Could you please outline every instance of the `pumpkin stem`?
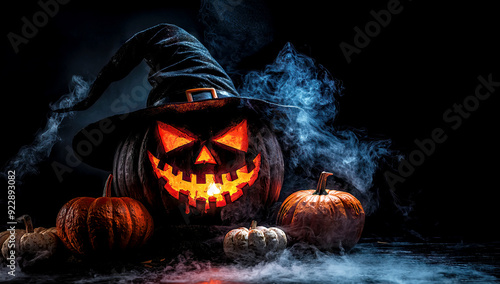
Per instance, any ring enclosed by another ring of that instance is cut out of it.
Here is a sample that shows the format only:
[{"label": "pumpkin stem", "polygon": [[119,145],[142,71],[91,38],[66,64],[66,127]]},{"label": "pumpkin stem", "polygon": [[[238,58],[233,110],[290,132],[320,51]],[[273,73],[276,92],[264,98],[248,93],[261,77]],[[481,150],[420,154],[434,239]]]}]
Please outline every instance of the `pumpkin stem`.
[{"label": "pumpkin stem", "polygon": [[24,215],[21,217],[25,225],[26,233],[33,233],[34,231],[33,224],[30,216],[28,215]]},{"label": "pumpkin stem", "polygon": [[107,179],[106,182],[103,193],[103,197],[112,197],[112,191],[111,193],[112,183],[113,176],[114,175],[110,174]]},{"label": "pumpkin stem", "polygon": [[319,179],[316,190],[313,194],[316,195],[325,195],[329,194],[326,192],[326,183],[328,176],[330,176],[334,174],[332,173],[323,171],[320,176]]},{"label": "pumpkin stem", "polygon": [[252,230],[256,228],[257,226],[257,221],[253,220],[251,223],[251,225],[250,229],[252,229]]}]

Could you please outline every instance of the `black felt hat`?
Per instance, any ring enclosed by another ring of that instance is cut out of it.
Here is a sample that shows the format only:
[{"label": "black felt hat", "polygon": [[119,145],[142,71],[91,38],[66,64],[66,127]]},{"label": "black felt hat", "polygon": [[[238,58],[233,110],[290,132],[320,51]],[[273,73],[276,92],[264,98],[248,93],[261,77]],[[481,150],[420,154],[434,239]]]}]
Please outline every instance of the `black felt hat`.
[{"label": "black felt hat", "polygon": [[113,147],[135,126],[149,122],[152,118],[200,109],[217,111],[229,106],[237,108],[249,108],[269,113],[270,109],[288,107],[278,105],[260,100],[240,97],[233,84],[231,79],[203,45],[193,36],[177,26],[168,24],[161,24],[140,32],[136,34],[125,43],[102,69],[93,83],[86,99],[71,108],[56,111],[60,112],[82,110],[86,109],[98,100],[111,83],[122,79],[127,75],[144,59],[150,68],[148,80],[152,87],[147,100],[147,107],[127,114],[120,114],[100,120],[89,125],[74,136],[73,147],[77,154],[81,154],[78,147],[86,143],[92,135],[99,131],[98,140],[85,155],[78,155],[83,161],[95,167],[106,169],[110,169],[114,152]]}]

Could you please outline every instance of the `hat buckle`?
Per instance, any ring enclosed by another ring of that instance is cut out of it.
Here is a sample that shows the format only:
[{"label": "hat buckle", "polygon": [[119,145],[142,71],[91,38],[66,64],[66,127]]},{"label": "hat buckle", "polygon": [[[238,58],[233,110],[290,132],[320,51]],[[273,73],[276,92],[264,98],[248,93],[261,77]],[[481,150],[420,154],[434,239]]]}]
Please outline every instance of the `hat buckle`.
[{"label": "hat buckle", "polygon": [[[217,99],[218,97],[217,93],[215,89],[216,88],[196,88],[192,89],[189,89],[185,91],[187,102],[194,102],[193,93],[199,93],[194,95],[204,95],[210,92],[212,100],[213,99]],[[196,100],[200,100],[202,99],[198,99]]]}]

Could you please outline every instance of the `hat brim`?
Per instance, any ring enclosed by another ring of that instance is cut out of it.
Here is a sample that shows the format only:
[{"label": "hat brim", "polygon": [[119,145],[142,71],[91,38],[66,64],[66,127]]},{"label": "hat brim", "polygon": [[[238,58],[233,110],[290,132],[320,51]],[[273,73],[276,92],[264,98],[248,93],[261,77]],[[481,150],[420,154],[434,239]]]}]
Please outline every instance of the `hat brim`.
[{"label": "hat brim", "polygon": [[257,99],[236,97],[223,98],[192,102],[176,103],[150,107],[138,110],[130,113],[120,114],[105,118],[88,125],[76,134],[73,139],[73,150],[76,156],[82,161],[90,166],[109,171],[112,170],[114,154],[116,150],[117,145],[135,130],[148,125],[159,119],[164,119],[173,118],[178,115],[189,113],[202,116],[209,114],[215,111],[220,112],[244,110],[249,110],[262,115],[263,120],[269,122],[272,116],[278,116],[282,113],[298,112],[300,108],[292,106],[281,105]]}]

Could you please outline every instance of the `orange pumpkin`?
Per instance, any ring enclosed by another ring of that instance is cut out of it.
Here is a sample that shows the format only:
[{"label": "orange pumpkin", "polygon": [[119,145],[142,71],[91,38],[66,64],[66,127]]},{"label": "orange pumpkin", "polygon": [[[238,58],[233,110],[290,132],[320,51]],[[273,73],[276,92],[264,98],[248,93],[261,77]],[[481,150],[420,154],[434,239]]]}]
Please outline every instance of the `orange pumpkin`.
[{"label": "orange pumpkin", "polygon": [[[165,215],[170,223],[188,220],[196,224],[210,225],[223,223],[236,223],[265,215],[265,210],[278,200],[284,175],[284,165],[281,149],[271,128],[265,124],[254,110],[240,104],[238,100],[216,101],[207,100],[196,105],[188,105],[170,110],[172,113],[164,119],[159,119],[129,135],[116,149],[113,171],[116,195],[135,198],[154,210],[157,216]],[[209,112],[208,107],[216,109]]]},{"label": "orange pumpkin", "polygon": [[282,226],[287,233],[296,241],[302,241],[316,246],[321,249],[327,250],[342,249],[350,250],[359,240],[363,229],[365,218],[365,214],[360,202],[353,196],[346,192],[325,189],[327,177],[333,173],[322,172],[316,190],[304,190],[298,191],[290,195],[283,203],[278,214],[277,223]]},{"label": "orange pumpkin", "polygon": [[112,175],[110,175],[106,183],[104,197],[95,198],[87,197],[78,197],[71,200],[62,207],[58,214],[56,224],[58,235],[67,248],[76,253],[81,254],[87,254],[91,252],[97,252],[122,251],[137,248],[143,245],[153,233],[153,219],[145,207],[138,201],[128,197],[110,197],[111,193],[111,185]]}]

